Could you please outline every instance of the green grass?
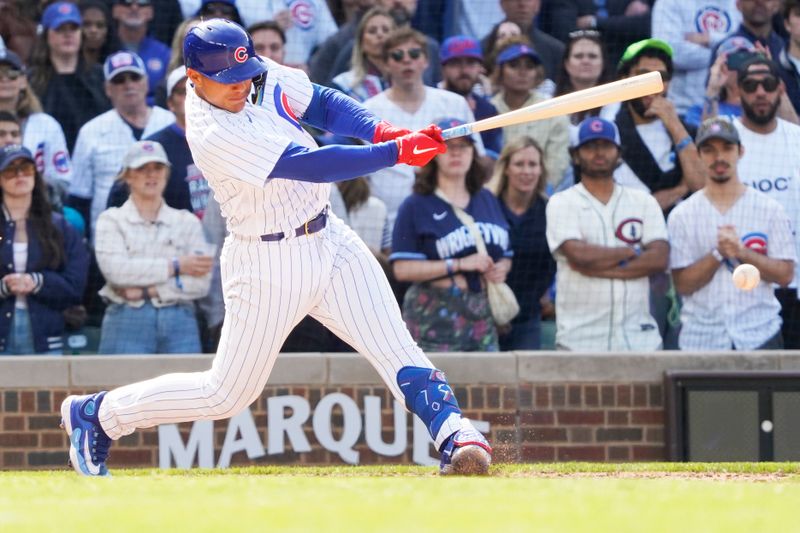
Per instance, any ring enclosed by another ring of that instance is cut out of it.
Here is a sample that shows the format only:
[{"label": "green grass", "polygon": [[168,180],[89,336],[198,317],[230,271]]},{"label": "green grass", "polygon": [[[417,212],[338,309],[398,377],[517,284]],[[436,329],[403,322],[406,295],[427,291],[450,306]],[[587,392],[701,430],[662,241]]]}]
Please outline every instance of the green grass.
[{"label": "green grass", "polygon": [[164,531],[400,531],[404,533],[480,531],[631,531],[657,532],[722,531],[799,531],[800,464],[737,463],[723,464],[600,464],[564,463],[540,465],[502,465],[493,468],[492,476],[485,478],[439,478],[435,469],[411,466],[341,467],[257,467],[202,471],[116,470],[112,479],[85,479],[71,472],[0,472],[0,531],[133,531],[137,532]]}]

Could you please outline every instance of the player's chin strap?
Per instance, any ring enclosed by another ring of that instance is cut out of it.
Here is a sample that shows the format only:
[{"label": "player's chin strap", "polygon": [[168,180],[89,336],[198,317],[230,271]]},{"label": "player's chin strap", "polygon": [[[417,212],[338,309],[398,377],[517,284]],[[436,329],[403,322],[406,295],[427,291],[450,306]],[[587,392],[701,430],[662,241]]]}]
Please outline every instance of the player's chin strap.
[{"label": "player's chin strap", "polygon": [[252,87],[253,91],[251,95],[251,100],[253,104],[258,106],[262,104],[264,96],[264,91],[266,79],[266,73],[262,73],[262,74],[252,79]]},{"label": "player's chin strap", "polygon": [[444,372],[437,369],[407,366],[398,370],[397,381],[405,399],[406,407],[424,422],[434,440],[436,439],[440,429],[447,419],[452,415],[461,413],[458,403],[446,379]]}]

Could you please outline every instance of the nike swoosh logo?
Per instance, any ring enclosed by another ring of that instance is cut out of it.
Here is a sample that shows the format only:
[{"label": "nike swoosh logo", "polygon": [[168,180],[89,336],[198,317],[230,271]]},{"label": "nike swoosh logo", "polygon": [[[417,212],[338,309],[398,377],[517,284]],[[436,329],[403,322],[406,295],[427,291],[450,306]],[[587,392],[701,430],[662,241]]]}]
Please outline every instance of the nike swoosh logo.
[{"label": "nike swoosh logo", "polygon": [[434,213],[433,216],[434,220],[439,221],[440,221],[446,217],[447,213],[446,211],[438,214]]},{"label": "nike swoosh logo", "polygon": [[420,155],[437,149],[436,147],[421,150],[420,151],[416,145],[411,152],[415,155]]}]

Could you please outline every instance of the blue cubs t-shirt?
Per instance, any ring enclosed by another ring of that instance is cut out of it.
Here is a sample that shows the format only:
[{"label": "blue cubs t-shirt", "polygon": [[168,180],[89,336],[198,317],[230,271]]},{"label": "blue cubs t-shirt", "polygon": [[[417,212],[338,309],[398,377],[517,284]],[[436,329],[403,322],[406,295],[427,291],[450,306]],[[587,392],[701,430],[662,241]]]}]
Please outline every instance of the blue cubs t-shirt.
[{"label": "blue cubs t-shirt", "polygon": [[[456,216],[451,205],[435,195],[412,194],[404,200],[399,208],[393,232],[391,260],[439,260],[466,257],[477,252],[474,240],[470,231]],[[489,255],[496,261],[503,257],[510,257],[514,254],[510,248],[509,227],[496,197],[486,189],[482,189],[471,197],[465,211],[473,217],[482,236]],[[481,291],[480,274],[476,272],[462,272],[466,277],[471,291]]]}]

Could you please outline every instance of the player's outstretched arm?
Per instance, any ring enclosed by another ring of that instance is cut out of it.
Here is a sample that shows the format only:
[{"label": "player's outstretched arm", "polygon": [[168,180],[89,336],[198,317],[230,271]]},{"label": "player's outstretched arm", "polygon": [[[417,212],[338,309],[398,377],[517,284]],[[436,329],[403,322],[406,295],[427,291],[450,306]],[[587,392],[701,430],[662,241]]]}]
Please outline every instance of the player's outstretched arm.
[{"label": "player's outstretched arm", "polygon": [[378,170],[400,163],[416,166],[424,166],[439,153],[445,153],[446,144],[421,133],[412,133],[392,141],[366,146],[334,145],[311,149],[292,143],[287,147],[270,173],[268,178],[279,178],[320,183],[327,183],[346,180],[372,173]]},{"label": "player's outstretched arm", "polygon": [[387,122],[383,121],[352,98],[337,90],[314,84],[312,98],[301,120],[310,125],[340,135],[356,138],[374,143],[389,141],[412,132],[404,128],[396,128]]}]

